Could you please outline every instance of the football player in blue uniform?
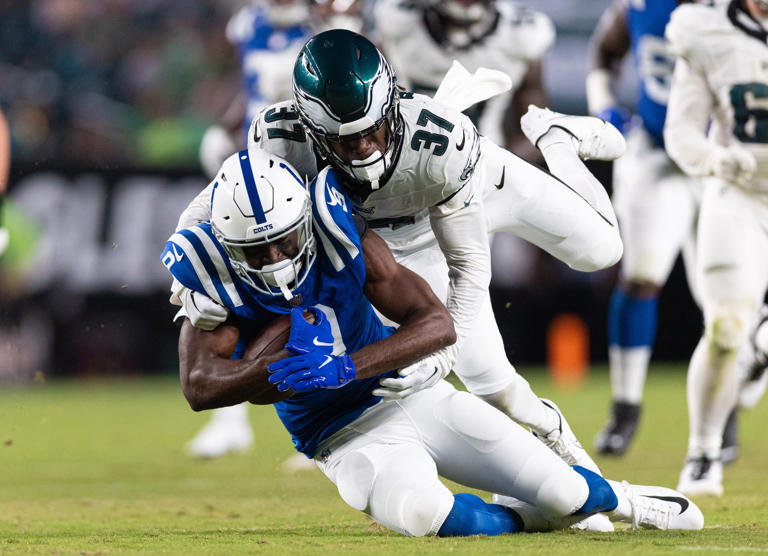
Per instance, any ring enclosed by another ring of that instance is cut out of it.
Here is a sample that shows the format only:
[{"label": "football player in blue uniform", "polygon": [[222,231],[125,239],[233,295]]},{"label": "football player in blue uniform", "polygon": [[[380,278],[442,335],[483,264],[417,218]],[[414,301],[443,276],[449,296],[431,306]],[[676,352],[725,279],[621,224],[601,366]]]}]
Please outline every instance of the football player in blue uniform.
[{"label": "football player in blue uniform", "polygon": [[[704,517],[696,506],[673,490],[611,482],[580,466],[570,467],[523,428],[485,402],[440,380],[408,397],[387,402],[377,395],[381,379],[394,378],[398,367],[436,365],[430,354],[457,340],[450,315],[422,278],[396,263],[385,242],[353,215],[351,201],[342,191],[336,170],[324,168],[306,191],[295,170],[282,159],[258,150],[245,150],[226,159],[213,184],[210,221],[176,232],[167,243],[161,259],[178,282],[188,289],[216,301],[230,311],[229,319],[212,330],[197,328],[185,317],[179,340],[181,385],[192,408],[198,410],[244,402],[274,404],[297,449],[314,459],[347,503],[389,528],[407,535],[458,536],[544,530],[568,526],[598,511],[642,527],[666,529],[701,529]],[[291,313],[291,330],[285,353],[242,360],[250,339],[277,315]],[[476,488],[499,493],[502,504],[489,504],[470,494],[453,495],[437,475]],[[381,323],[373,307],[400,325],[396,330]],[[314,324],[303,320],[304,306],[315,312]]]}]

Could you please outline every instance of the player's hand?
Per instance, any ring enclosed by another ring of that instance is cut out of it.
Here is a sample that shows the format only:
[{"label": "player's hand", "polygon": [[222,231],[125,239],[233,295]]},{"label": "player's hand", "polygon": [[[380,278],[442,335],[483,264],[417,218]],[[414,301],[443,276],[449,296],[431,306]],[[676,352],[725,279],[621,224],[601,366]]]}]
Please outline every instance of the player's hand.
[{"label": "player's hand", "polygon": [[207,296],[192,290],[186,289],[181,295],[183,306],[193,326],[201,329],[211,331],[227,320],[229,313],[227,309]]},{"label": "player's hand", "polygon": [[404,398],[414,393],[431,387],[448,375],[454,363],[454,349],[443,349],[412,364],[402,368],[398,372],[399,378],[384,378],[379,381],[381,387],[373,390],[372,394],[388,400],[395,400]]},{"label": "player's hand", "polygon": [[303,393],[328,388],[338,388],[348,383],[356,377],[356,369],[353,361],[348,355],[334,356],[314,351],[309,353],[286,358],[268,365],[268,370],[271,374],[268,379],[270,383],[278,385],[277,389],[282,392],[291,388],[298,393]]},{"label": "player's hand", "polygon": [[619,130],[624,135],[625,135],[631,120],[631,116],[628,111],[618,106],[615,106],[604,109],[595,116],[611,124]]},{"label": "player's hand", "polygon": [[310,324],[303,316],[304,309],[300,307],[294,307],[291,311],[291,324],[290,337],[284,349],[293,355],[300,355],[319,350],[324,355],[330,355],[333,350],[334,339],[329,322],[323,311],[312,307],[308,308],[315,316],[314,323]]},{"label": "player's hand", "polygon": [[713,150],[711,158],[711,173],[715,176],[744,187],[749,187],[756,169],[756,160],[753,154],[740,146],[733,145],[729,147],[718,147]]}]

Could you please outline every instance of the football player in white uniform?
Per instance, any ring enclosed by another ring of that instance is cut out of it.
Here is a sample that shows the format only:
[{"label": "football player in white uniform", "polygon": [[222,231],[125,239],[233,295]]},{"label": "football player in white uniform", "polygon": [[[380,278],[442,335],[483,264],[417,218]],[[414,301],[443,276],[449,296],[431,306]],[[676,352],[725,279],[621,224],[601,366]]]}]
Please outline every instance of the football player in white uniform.
[{"label": "football player in white uniform", "polygon": [[768,12],[768,2],[761,0],[733,0],[716,6],[699,4],[682,5],[673,13],[665,33],[671,50],[677,56],[664,133],[667,151],[684,171],[705,181],[699,220],[696,276],[704,313],[705,331],[690,361],[687,386],[690,432],[687,457],[680,476],[678,489],[689,494],[722,494],[720,439],[727,416],[736,403],[742,376],[736,363],[738,350],[747,342],[751,325],[763,299],[768,283],[768,193]]},{"label": "football player in white uniform", "polygon": [[539,161],[542,155],[525,137],[520,127],[520,116],[526,112],[529,105],[544,106],[548,104],[543,85],[541,58],[554,41],[555,27],[547,16],[513,2],[493,0],[379,0],[375,13],[380,43],[398,78],[398,83],[407,90],[432,96],[455,59],[472,72],[482,67],[498,70],[510,75],[513,90],[497,95],[467,112],[476,124],[481,134],[528,160]]},{"label": "football player in white uniform", "polygon": [[[675,59],[668,53],[663,34],[671,13],[677,6],[676,0],[649,2],[614,0],[601,19],[591,38],[590,69],[586,84],[589,112],[611,122],[627,134],[627,154],[614,162],[613,199],[625,246],[619,282],[612,295],[608,316],[608,335],[612,402],[610,422],[597,434],[594,447],[598,453],[621,456],[626,452],[635,434],[640,415],[644,386],[656,330],[658,297],[662,287],[669,277],[678,254],[682,251],[685,267],[691,273],[701,184],[683,173],[664,152],[663,127]],[[629,114],[619,106],[614,91],[623,59],[630,51],[639,79],[635,118],[629,123]]]},{"label": "football player in white uniform", "polygon": [[[418,373],[384,382],[380,394],[395,399],[429,386],[453,368],[469,390],[527,426],[566,461],[597,469],[554,404],[540,401],[507,360],[491,307],[488,286],[490,279],[489,231],[509,231],[539,246],[579,271],[591,271],[615,264],[623,249],[609,197],[578,157],[615,158],[623,152],[625,144],[618,130],[596,118],[565,116],[532,107],[521,123],[526,134],[542,151],[554,176],[542,171],[479,135],[467,115],[425,96],[399,91],[388,63],[368,39],[349,31],[332,30],[313,37],[301,51],[294,70],[294,102],[286,101],[265,110],[253,124],[248,141],[290,161],[301,175],[316,176],[321,159],[341,171],[356,211],[386,240],[399,262],[424,277],[447,306],[454,319],[460,342],[427,358]],[[181,218],[189,224],[208,219],[212,185],[193,201]],[[226,317],[226,312],[196,308],[197,320],[211,323]]]}]

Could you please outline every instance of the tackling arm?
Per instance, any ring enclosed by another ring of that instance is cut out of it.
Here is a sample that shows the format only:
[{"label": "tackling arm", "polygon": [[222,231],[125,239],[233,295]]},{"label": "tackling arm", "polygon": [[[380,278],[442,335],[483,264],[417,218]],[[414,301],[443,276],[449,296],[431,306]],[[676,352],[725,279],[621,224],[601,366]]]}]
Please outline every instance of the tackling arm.
[{"label": "tackling arm", "polygon": [[180,379],[182,390],[191,408],[196,411],[228,406],[247,401],[257,404],[270,404],[289,397],[294,392],[278,392],[275,386],[268,382],[268,364],[288,356],[284,351],[272,356],[261,357],[251,361],[231,360],[239,335],[237,328],[231,325],[224,324],[211,331],[207,331],[194,327],[189,320],[185,318],[180,332],[179,345]]},{"label": "tackling arm", "polygon": [[456,337],[451,316],[426,282],[419,276],[396,262],[384,240],[372,231],[368,231],[362,242],[366,271],[365,294],[371,303],[388,318],[400,324],[392,336],[365,347],[350,355],[357,370],[356,378],[365,378],[378,375],[390,370],[407,365],[437,350],[454,344]]}]

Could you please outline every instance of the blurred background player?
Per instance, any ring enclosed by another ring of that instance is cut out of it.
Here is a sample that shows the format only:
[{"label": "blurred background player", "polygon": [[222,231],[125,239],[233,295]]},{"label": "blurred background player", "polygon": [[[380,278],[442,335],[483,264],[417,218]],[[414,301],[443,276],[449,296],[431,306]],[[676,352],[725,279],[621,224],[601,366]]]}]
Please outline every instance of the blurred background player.
[{"label": "blurred background player", "polygon": [[529,105],[548,106],[548,102],[542,79],[542,57],[555,40],[555,27],[547,16],[512,2],[492,0],[379,0],[375,9],[378,36],[383,50],[392,64],[400,85],[411,91],[432,96],[455,59],[472,73],[481,67],[503,71],[512,78],[512,89],[467,110],[481,134],[530,161],[543,162],[540,152],[525,138],[520,126],[520,118],[527,110]]},{"label": "blurred background player", "polygon": [[[226,34],[229,41],[236,49],[241,68],[243,87],[223,116],[219,124],[210,127],[206,132],[200,146],[201,166],[209,179],[213,176],[226,157],[245,146],[245,134],[251,122],[262,109],[291,95],[293,65],[300,50],[313,33],[320,29],[340,27],[358,30],[362,27],[360,8],[355,0],[340,1],[278,0],[255,0],[237,11],[226,26]],[[248,420],[246,403],[214,410],[210,421],[186,447],[192,456],[210,458],[220,456],[228,452],[247,450],[253,443],[253,434]],[[293,457],[289,466],[301,466],[307,459]]]},{"label": "blurred background player", "polygon": [[[737,361],[739,350],[748,342],[750,329],[768,287],[768,167],[768,2],[761,0],[736,0],[718,5],[691,4],[682,6],[673,13],[666,32],[670,50],[677,56],[664,133],[667,152],[689,175],[706,177],[699,220],[696,272],[706,327],[689,365],[687,389],[690,433],[686,460],[680,475],[678,489],[687,494],[722,494],[721,436],[729,413],[736,404],[743,375]],[[762,326],[756,336],[762,337]]]},{"label": "blurred background player", "polygon": [[7,121],[1,109],[0,112],[0,256],[2,256],[8,246],[9,238],[8,232],[3,223],[3,202],[7,189],[10,170],[11,154],[11,143],[10,134]]},{"label": "blurred background player", "polygon": [[[634,437],[640,415],[644,384],[656,332],[658,296],[661,288],[669,277],[678,254],[682,251],[686,268],[691,270],[700,185],[681,171],[664,151],[663,128],[674,61],[667,51],[663,33],[671,12],[677,7],[677,0],[636,1],[614,0],[602,17],[592,36],[586,89],[589,112],[612,123],[627,135],[628,152],[614,163],[613,199],[625,246],[619,282],[612,295],[608,316],[609,360],[613,402],[609,424],[595,437],[595,450],[602,454],[623,455]],[[630,51],[639,79],[636,107],[637,117],[630,123],[629,113],[619,106],[614,94],[622,60]]]}]

